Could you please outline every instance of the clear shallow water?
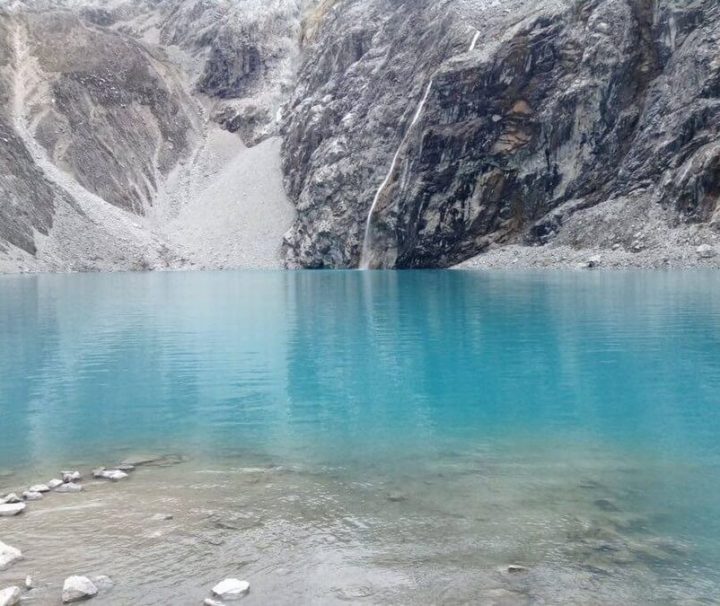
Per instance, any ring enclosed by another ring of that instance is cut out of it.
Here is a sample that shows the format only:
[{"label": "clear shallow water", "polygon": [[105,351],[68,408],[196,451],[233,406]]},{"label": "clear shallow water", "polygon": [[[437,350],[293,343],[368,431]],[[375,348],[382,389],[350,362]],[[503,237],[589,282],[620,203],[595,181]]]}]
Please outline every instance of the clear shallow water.
[{"label": "clear shallow water", "polygon": [[[160,480],[178,512],[195,512],[151,550],[154,560],[189,527],[208,541],[208,517],[231,515],[240,501],[257,516],[262,530],[241,528],[237,540],[256,545],[248,572],[275,600],[411,602],[421,599],[455,604],[479,599],[484,603],[715,603],[720,591],[720,277],[717,273],[487,273],[439,272],[244,272],[0,277],[0,468],[16,472],[3,482],[9,490],[25,475],[31,483],[61,466],[110,462],[132,451],[182,452],[191,460],[171,473],[146,471],[101,504],[96,530],[121,497],[158,507],[147,495]],[[235,559],[237,545],[223,535],[205,579]],[[324,563],[339,583],[284,574],[290,561],[296,573]],[[175,571],[148,594],[157,604],[179,582]],[[45,503],[32,513],[36,539],[61,513],[41,516]],[[129,583],[116,589],[116,599],[144,603]],[[527,564],[531,572],[519,576],[497,572],[514,561]],[[95,534],[85,537],[84,548],[100,560],[113,545],[87,549]],[[23,521],[13,520],[4,532],[23,541]],[[290,556],[276,533],[295,538],[296,556]],[[62,562],[46,562],[49,578],[61,574]],[[264,468],[262,481],[242,470]],[[209,494],[223,494],[212,506],[202,504]],[[145,516],[126,523],[140,530]]]}]

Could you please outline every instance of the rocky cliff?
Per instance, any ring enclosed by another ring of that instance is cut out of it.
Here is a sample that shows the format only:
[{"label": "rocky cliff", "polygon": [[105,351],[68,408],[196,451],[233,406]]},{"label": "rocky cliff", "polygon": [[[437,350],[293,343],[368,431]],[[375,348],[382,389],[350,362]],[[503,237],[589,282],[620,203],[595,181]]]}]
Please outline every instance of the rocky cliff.
[{"label": "rocky cliff", "polygon": [[[562,242],[576,248],[598,248],[632,255],[662,246],[672,232],[677,250],[717,238],[711,230],[683,230],[683,225],[719,225],[720,149],[718,145],[720,8],[716,1],[678,2],[667,0],[576,0],[565,2],[392,2],[348,0],[335,6],[308,47],[285,127],[284,161],[287,189],[297,203],[298,219],[285,241],[286,255],[291,266],[353,267],[362,261],[370,267],[446,267],[510,242],[531,245]],[[598,234],[597,215],[589,212],[604,204],[605,228]]]},{"label": "rocky cliff", "polygon": [[0,271],[188,267],[448,267],[464,261],[474,265],[572,265],[598,255],[609,265],[671,265],[718,264],[720,172],[720,5],[711,0],[320,0],[15,0],[0,7]]}]

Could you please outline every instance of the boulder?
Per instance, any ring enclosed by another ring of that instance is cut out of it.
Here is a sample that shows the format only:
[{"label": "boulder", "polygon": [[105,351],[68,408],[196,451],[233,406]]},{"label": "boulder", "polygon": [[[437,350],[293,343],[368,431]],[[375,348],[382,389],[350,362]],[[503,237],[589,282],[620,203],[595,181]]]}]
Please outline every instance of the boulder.
[{"label": "boulder", "polygon": [[79,484],[72,482],[64,483],[59,486],[55,489],[55,492],[60,493],[75,493],[83,491],[83,486]]},{"label": "boulder", "polygon": [[7,569],[15,562],[22,559],[22,554],[20,550],[4,543],[0,540],[0,571]]},{"label": "boulder", "polygon": [[238,599],[246,595],[249,591],[251,585],[246,581],[242,581],[237,579],[229,578],[217,584],[212,590],[212,594],[224,600]]},{"label": "boulder", "polygon": [[22,499],[15,493],[10,493],[4,497],[5,498],[1,500],[1,502],[6,503],[18,503],[22,501]]},{"label": "boulder", "polygon": [[9,517],[17,515],[24,511],[27,505],[23,502],[17,503],[9,503],[0,505],[0,517]]},{"label": "boulder", "polygon": [[97,595],[98,590],[94,583],[88,578],[84,576],[71,576],[66,579],[63,586],[62,597],[63,603],[71,603],[92,598]]},{"label": "boulder", "polygon": [[52,490],[56,489],[57,488],[63,484],[63,481],[58,479],[51,479],[47,484],[48,487]]},{"label": "boulder", "polygon": [[15,606],[20,603],[21,595],[21,591],[19,587],[14,586],[0,590],[0,606]]},{"label": "boulder", "polygon": [[96,478],[107,479],[113,481],[118,481],[127,478],[128,474],[118,469],[109,469],[111,470],[101,469],[103,470],[98,469],[93,472],[93,476]]},{"label": "boulder", "polygon": [[28,492],[32,492],[45,493],[50,491],[50,487],[48,485],[44,484],[38,484],[31,486],[28,490]]},{"label": "boulder", "polygon": [[82,476],[79,471],[62,471],[61,473],[63,482],[66,483],[75,482],[81,480]]},{"label": "boulder", "polygon": [[25,491],[22,496],[25,501],[35,501],[40,500],[43,498],[43,494],[40,492],[29,491]]},{"label": "boulder", "polygon": [[697,247],[696,252],[699,258],[704,259],[708,259],[713,258],[717,256],[718,252],[715,248],[707,244],[704,244]]}]

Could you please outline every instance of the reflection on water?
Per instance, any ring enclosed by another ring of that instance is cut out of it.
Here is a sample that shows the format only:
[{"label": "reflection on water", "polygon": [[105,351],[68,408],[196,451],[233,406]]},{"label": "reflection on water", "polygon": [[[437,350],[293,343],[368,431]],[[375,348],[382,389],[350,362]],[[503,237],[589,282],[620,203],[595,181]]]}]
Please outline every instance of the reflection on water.
[{"label": "reflection on water", "polygon": [[[712,603],[720,585],[720,282],[716,273],[487,273],[439,272],[256,272],[0,277],[0,470],[14,469],[17,475],[0,479],[0,488],[42,479],[61,465],[110,462],[135,449],[183,452],[192,460],[171,470],[144,470],[122,487],[89,486],[76,503],[97,503],[97,515],[55,512],[60,494],[33,508],[25,519],[0,524],[0,539],[42,543],[41,537],[77,537],[77,567],[95,569],[104,558],[132,578],[154,569],[158,582],[144,581],[147,600],[131,581],[115,593],[138,604],[169,600],[181,571],[159,566],[177,547],[187,558],[212,558],[186,579],[185,594],[203,599],[202,589],[236,561],[240,542],[247,553],[246,573],[271,592],[276,601],[317,601],[537,603]],[[154,492],[158,485],[181,521],[138,544],[153,511],[164,504]],[[50,579],[63,576],[66,558],[38,557]],[[108,516],[120,516],[132,530],[102,538]],[[212,526],[218,517],[234,519],[235,530]],[[530,571],[510,575],[503,566],[524,564]],[[257,464],[267,468],[261,475],[237,471]],[[236,521],[246,513],[257,525]],[[26,534],[33,519],[33,542]]]}]

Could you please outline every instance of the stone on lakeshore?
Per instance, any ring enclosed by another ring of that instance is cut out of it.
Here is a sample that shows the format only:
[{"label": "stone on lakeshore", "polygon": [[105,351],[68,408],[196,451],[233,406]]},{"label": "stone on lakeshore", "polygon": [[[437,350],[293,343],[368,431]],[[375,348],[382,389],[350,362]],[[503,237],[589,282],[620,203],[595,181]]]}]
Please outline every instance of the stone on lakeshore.
[{"label": "stone on lakeshore", "polygon": [[98,590],[94,583],[88,578],[84,576],[71,576],[66,579],[63,586],[62,597],[63,603],[71,603],[92,598],[97,595]]},{"label": "stone on lakeshore", "polygon": [[128,474],[118,469],[113,469],[109,470],[104,470],[98,475],[94,477],[106,479],[113,481],[118,481],[127,478]]},{"label": "stone on lakeshore", "polygon": [[0,590],[0,606],[15,606],[20,603],[21,595],[21,588],[14,586]]},{"label": "stone on lakeshore", "polygon": [[82,479],[82,476],[79,471],[62,471],[61,473],[63,482],[66,483],[75,482]]},{"label": "stone on lakeshore", "polygon": [[116,467],[121,471],[126,472],[130,472],[135,470],[135,465],[129,464],[121,464]]},{"label": "stone on lakeshore", "polygon": [[0,505],[0,517],[9,517],[17,515],[24,511],[27,505],[23,502],[17,503],[9,503]]},{"label": "stone on lakeshore", "polygon": [[602,263],[602,257],[599,255],[593,255],[588,261],[587,266],[590,270],[591,269],[599,267]]},{"label": "stone on lakeshore", "polygon": [[18,503],[22,501],[22,499],[15,493],[10,493],[4,497],[1,502],[6,503]]},{"label": "stone on lakeshore", "polygon": [[717,250],[713,247],[707,244],[704,244],[697,247],[696,252],[699,258],[706,259],[712,258],[718,255]]},{"label": "stone on lakeshore", "polygon": [[7,569],[15,562],[22,559],[22,554],[20,550],[4,543],[0,540],[0,571]]},{"label": "stone on lakeshore", "polygon": [[55,489],[55,492],[60,493],[75,493],[83,491],[83,486],[79,484],[72,482],[64,483],[59,486]]},{"label": "stone on lakeshore", "polygon": [[101,467],[94,469],[92,472],[93,477],[98,479],[103,477],[102,473],[103,474],[106,470],[106,467]]},{"label": "stone on lakeshore", "polygon": [[48,485],[44,484],[38,484],[30,487],[29,486],[28,492],[32,492],[45,493],[50,491],[50,487]]},{"label": "stone on lakeshore", "polygon": [[31,491],[25,491],[22,496],[25,501],[35,501],[40,500],[43,498],[43,494],[41,492]]},{"label": "stone on lakeshore", "polygon": [[25,587],[28,591],[32,589],[33,589],[34,584],[33,579],[30,575],[27,575],[25,581]]},{"label": "stone on lakeshore", "polygon": [[225,600],[237,599],[243,597],[249,592],[250,586],[248,582],[230,578],[224,580],[216,585],[212,590],[212,594]]},{"label": "stone on lakeshore", "polygon": [[165,521],[172,520],[174,516],[170,514],[157,513],[152,516],[151,520],[156,521]]},{"label": "stone on lakeshore", "polygon": [[54,490],[63,484],[63,481],[58,479],[51,479],[47,484],[48,487],[52,490]]},{"label": "stone on lakeshore", "polygon": [[216,600],[212,598],[206,598],[203,603],[204,606],[224,606],[223,602]]}]

